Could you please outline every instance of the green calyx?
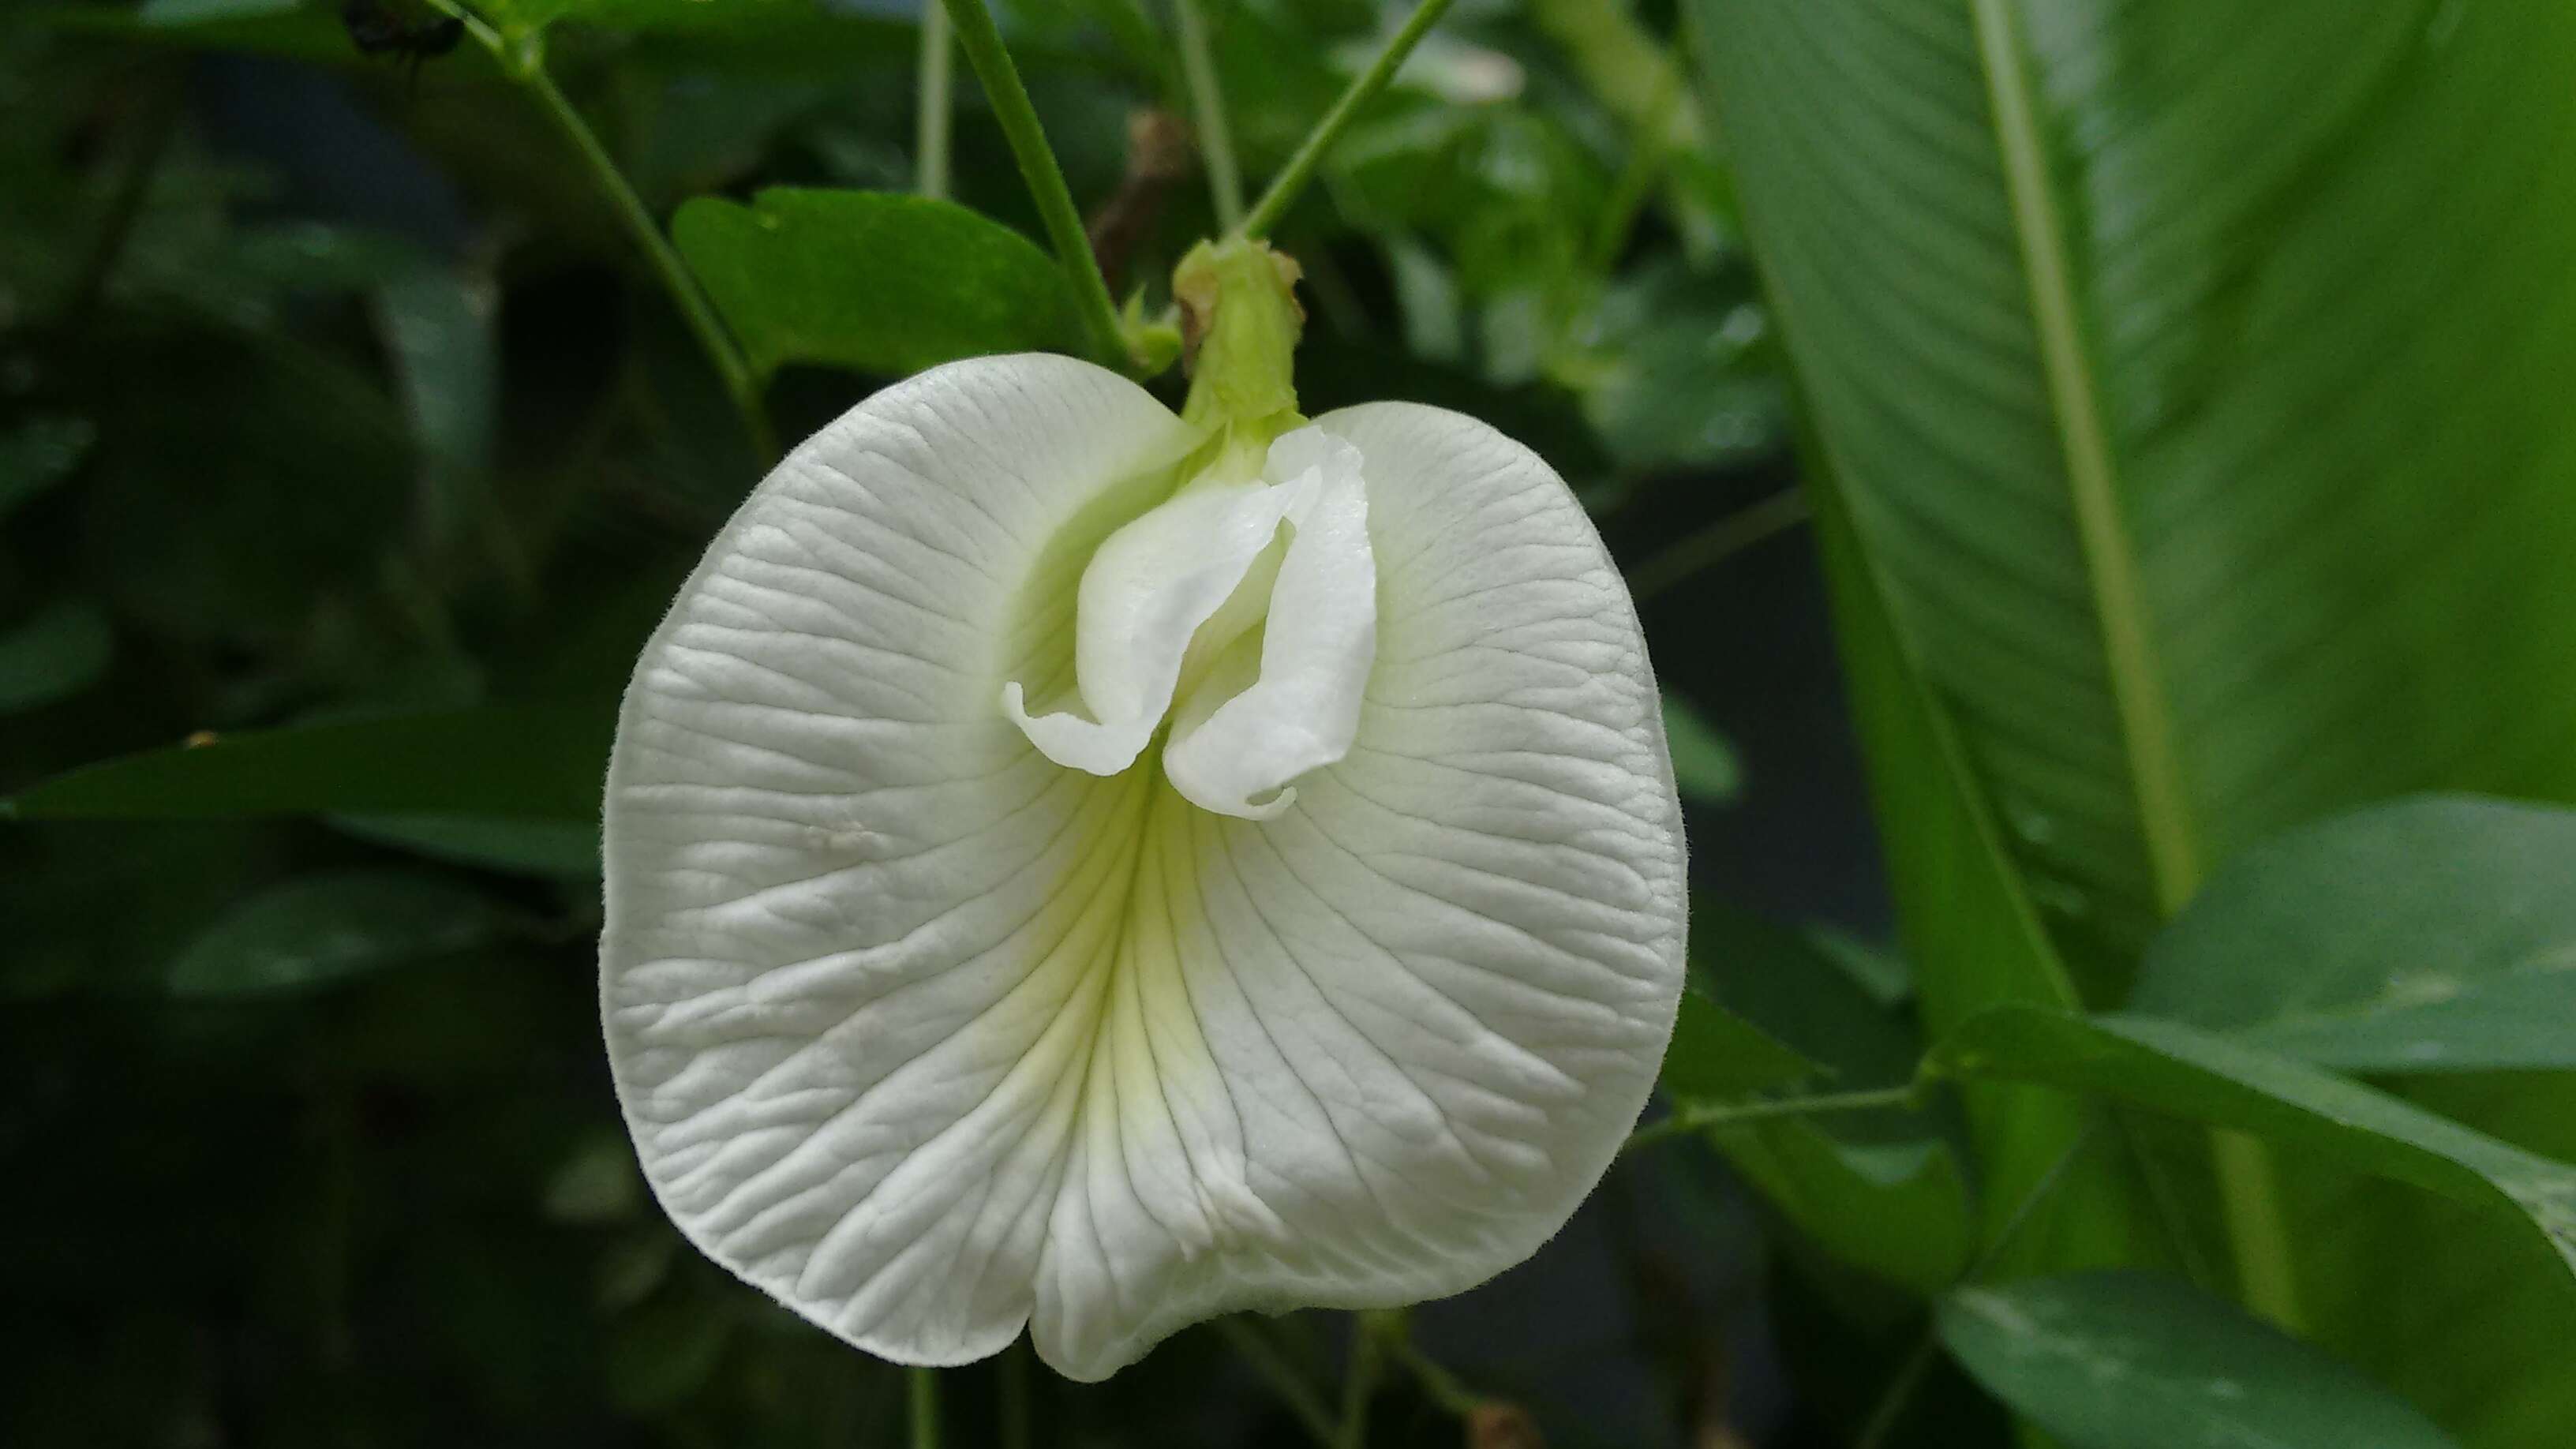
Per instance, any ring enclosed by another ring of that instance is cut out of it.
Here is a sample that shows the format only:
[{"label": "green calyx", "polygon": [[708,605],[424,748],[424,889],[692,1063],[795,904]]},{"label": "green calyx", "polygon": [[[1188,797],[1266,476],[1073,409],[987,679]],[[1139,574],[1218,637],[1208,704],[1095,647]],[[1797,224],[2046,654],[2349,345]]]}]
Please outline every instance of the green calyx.
[{"label": "green calyx", "polygon": [[1302,329],[1303,313],[1293,293],[1300,271],[1293,260],[1257,240],[1231,238],[1196,244],[1173,271],[1173,294],[1180,307],[1192,381],[1182,414],[1184,421],[1223,435],[1223,450],[1234,459],[1248,457],[1254,472],[1271,439],[1304,422],[1297,410],[1293,379],[1294,352]]}]

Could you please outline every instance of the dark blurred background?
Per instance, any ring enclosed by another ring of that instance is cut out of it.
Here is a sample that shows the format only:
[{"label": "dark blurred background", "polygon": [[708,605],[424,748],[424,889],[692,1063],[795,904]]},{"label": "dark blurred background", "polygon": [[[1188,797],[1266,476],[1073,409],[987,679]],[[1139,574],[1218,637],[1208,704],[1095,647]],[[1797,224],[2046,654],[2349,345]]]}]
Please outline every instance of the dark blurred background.
[{"label": "dark blurred background", "polygon": [[[167,0],[144,7],[17,9],[0,20],[0,795],[98,759],[256,727],[529,704],[606,715],[647,628],[760,464],[679,319],[560,133],[470,45],[417,65],[356,54],[330,7]],[[647,1201],[614,1112],[595,1019],[596,864],[588,825],[360,810],[0,825],[0,1443],[169,1446],[490,1444],[869,1445],[900,1439],[900,1376],[776,1310],[687,1249]],[[1810,541],[1797,518],[1786,399],[1720,170],[1669,143],[1687,99],[1618,93],[1555,4],[1466,3],[1350,138],[1278,237],[1309,274],[1306,410],[1387,397],[1471,410],[1535,446],[1578,487],[1632,578],[1686,750],[1695,881],[1709,908],[1880,939],[1887,915]],[[1417,1341],[1467,1383],[1526,1405],[1559,1445],[1811,1445],[1910,1338],[1893,1300],[1827,1266],[1773,1261],[1759,1211],[1703,1152],[1621,1166],[1558,1242],[1484,1289],[1417,1311]],[[659,217],[686,198],[779,184],[904,189],[911,181],[913,13],[897,4],[842,15],[831,50],[744,54],[571,27],[554,32],[553,68]],[[1023,1414],[1038,1445],[1296,1444],[1302,1433],[1216,1330],[1195,1329],[1103,1386],[1061,1383],[1025,1354],[945,1375],[952,1443],[989,1444]],[[1121,188],[1130,116],[1175,102],[1163,66],[1108,7],[1023,4],[1003,18],[1080,201],[1098,207]],[[1371,3],[1216,5],[1220,66],[1248,171],[1263,177],[1323,109],[1381,22]],[[1034,236],[1036,221],[971,78],[959,78],[957,198]],[[1192,174],[1113,266],[1156,305],[1172,260],[1213,222]],[[783,435],[799,437],[883,380],[790,367],[767,390]],[[1347,1323],[1316,1312],[1264,1326],[1290,1360],[1329,1385]],[[1456,1443],[1455,1425],[1400,1379],[1378,1404],[1382,1443]],[[430,742],[384,771],[479,768]],[[1672,18],[1646,6],[1642,41],[1667,42]]]}]

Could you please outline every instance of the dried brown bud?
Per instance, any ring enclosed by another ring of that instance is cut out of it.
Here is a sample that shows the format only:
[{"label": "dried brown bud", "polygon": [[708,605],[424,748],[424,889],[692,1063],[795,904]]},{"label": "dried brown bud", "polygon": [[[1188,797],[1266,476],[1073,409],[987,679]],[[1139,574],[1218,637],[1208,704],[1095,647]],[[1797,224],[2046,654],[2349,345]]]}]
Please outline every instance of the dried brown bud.
[{"label": "dried brown bud", "polygon": [[1473,1407],[1465,1417],[1465,1443],[1468,1449],[1543,1449],[1544,1441],[1536,1421],[1528,1412],[1515,1404],[1490,1400]]}]

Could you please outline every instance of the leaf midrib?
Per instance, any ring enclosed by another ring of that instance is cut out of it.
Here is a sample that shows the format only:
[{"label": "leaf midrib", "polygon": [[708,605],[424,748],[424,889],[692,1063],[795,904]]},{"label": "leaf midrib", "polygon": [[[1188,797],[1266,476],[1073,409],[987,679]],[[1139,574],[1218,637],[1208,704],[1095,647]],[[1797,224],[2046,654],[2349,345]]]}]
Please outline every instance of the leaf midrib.
[{"label": "leaf midrib", "polygon": [[2085,346],[2061,217],[2023,68],[2009,0],[1969,0],[2007,196],[2028,279],[2032,319],[2065,465],[2069,495],[2105,656],[2106,669],[2155,899],[2162,915],[2171,916],[2198,885],[2203,867],[2135,548],[2119,500],[2118,472],[2102,421],[2091,356]]}]

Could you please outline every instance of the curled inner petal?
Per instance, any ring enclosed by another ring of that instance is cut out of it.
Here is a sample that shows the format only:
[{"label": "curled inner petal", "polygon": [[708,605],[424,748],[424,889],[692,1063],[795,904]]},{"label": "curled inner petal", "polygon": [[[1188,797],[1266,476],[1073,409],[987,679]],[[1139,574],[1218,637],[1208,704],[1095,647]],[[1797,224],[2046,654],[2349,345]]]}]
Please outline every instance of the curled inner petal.
[{"label": "curled inner petal", "polygon": [[[1202,480],[1119,530],[1102,545],[1084,571],[1077,599],[1075,661],[1078,696],[1090,719],[1065,710],[1033,718],[1018,682],[1004,685],[1002,708],[1040,751],[1059,764],[1106,776],[1128,769],[1151,741],[1187,680],[1163,763],[1174,788],[1199,808],[1248,819],[1271,819],[1291,802],[1295,777],[1341,759],[1351,747],[1375,650],[1376,585],[1361,456],[1350,444],[1309,426],[1274,441],[1260,482],[1229,486]],[[1284,552],[1272,548],[1282,523],[1292,531]]]},{"label": "curled inner petal", "polygon": [[[1165,773],[1184,798],[1212,812],[1252,819],[1271,819],[1295,798],[1289,782],[1310,770],[1342,760],[1354,742],[1376,643],[1376,569],[1367,531],[1367,508],[1357,453],[1348,444],[1313,434],[1330,448],[1301,476],[1315,481],[1287,518],[1294,535],[1280,566],[1260,651],[1258,679],[1196,720],[1179,720],[1164,756]],[[1201,690],[1231,683],[1213,675]]]},{"label": "curled inner petal", "polygon": [[1191,638],[1228,599],[1297,497],[1287,490],[1256,484],[1193,488],[1129,523],[1104,542],[1083,574],[1078,595],[1075,657],[1079,696],[1091,719],[1068,712],[1029,716],[1019,682],[1004,685],[1002,707],[1039,750],[1058,763],[1099,775],[1116,775],[1134,762],[1169,709]]}]

